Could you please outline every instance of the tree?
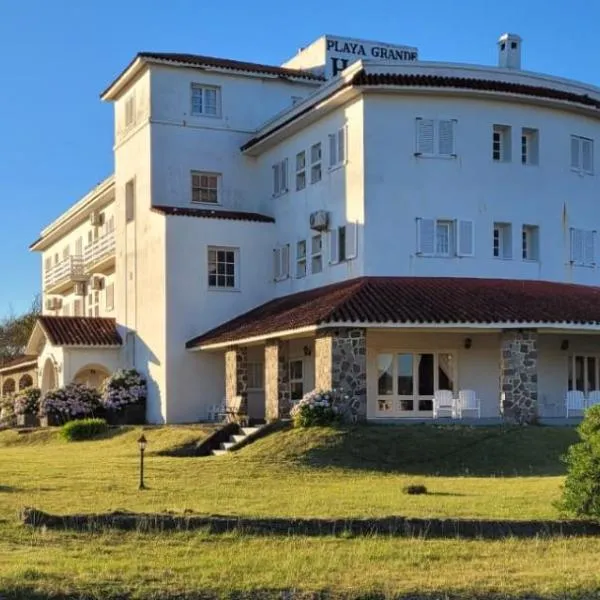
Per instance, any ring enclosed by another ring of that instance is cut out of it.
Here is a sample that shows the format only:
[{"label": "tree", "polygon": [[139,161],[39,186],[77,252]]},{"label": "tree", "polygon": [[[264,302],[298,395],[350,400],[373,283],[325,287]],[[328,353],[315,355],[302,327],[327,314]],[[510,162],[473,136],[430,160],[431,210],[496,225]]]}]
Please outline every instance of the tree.
[{"label": "tree", "polygon": [[565,512],[578,517],[589,517],[600,519],[600,404],[588,409],[578,431],[581,441],[570,447],[564,460],[567,466],[567,474],[560,506]]},{"label": "tree", "polygon": [[11,314],[0,321],[0,364],[7,362],[24,354],[25,348],[29,339],[37,318],[41,312],[41,305],[39,296],[36,295],[29,310],[21,315],[17,315]]}]

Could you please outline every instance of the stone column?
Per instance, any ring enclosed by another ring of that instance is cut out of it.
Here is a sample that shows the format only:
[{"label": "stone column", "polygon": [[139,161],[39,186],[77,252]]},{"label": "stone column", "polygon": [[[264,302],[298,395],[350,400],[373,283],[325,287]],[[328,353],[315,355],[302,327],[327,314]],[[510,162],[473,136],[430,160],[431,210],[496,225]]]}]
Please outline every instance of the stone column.
[{"label": "stone column", "polygon": [[274,340],[268,340],[265,345],[265,379],[264,383],[265,391],[265,412],[267,421],[289,418],[290,410],[291,406],[290,397],[287,342],[276,339]]},{"label": "stone column", "polygon": [[234,396],[241,396],[242,400],[240,405],[240,409],[243,413],[247,412],[247,386],[248,382],[247,359],[247,347],[232,347],[225,351],[225,374],[226,380],[225,384],[226,392],[226,400],[227,406],[231,406]]},{"label": "stone column", "polygon": [[536,330],[506,330],[502,333],[501,346],[500,381],[501,401],[501,412],[505,419],[519,423],[529,423],[534,421],[537,415],[538,391],[538,377],[537,368],[538,354],[537,347],[538,335]]},{"label": "stone column", "polygon": [[367,378],[366,353],[366,329],[359,328],[322,329],[317,335],[315,342],[315,386],[317,390],[341,389],[354,398],[353,407],[353,412],[359,420],[366,420],[366,400]]}]

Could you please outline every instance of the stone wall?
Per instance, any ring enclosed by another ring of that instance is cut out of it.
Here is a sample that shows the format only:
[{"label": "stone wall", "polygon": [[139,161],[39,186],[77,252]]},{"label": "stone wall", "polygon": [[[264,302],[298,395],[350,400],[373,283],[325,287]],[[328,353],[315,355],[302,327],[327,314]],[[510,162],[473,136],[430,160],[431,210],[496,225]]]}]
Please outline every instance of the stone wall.
[{"label": "stone wall", "polygon": [[537,371],[538,355],[538,335],[536,330],[509,330],[503,332],[501,344],[500,384],[501,396],[501,410],[505,419],[519,423],[529,423],[535,420],[537,415],[538,393],[538,375]]},{"label": "stone wall", "polygon": [[321,390],[334,389],[341,389],[354,398],[353,411],[358,420],[366,420],[366,399],[367,377],[366,354],[366,330],[361,328],[340,328],[320,331],[315,342],[315,366],[316,388]]},{"label": "stone wall", "polygon": [[247,359],[248,354],[246,347],[237,347],[228,349],[225,353],[225,377],[226,401],[228,406],[232,405],[234,396],[241,396],[242,400],[240,406],[240,410],[245,413],[247,409],[247,388],[248,382]]},{"label": "stone wall", "polygon": [[283,418],[289,418],[291,403],[289,384],[289,379],[287,343],[281,340],[268,340],[265,345],[265,412],[267,421],[271,421]]}]

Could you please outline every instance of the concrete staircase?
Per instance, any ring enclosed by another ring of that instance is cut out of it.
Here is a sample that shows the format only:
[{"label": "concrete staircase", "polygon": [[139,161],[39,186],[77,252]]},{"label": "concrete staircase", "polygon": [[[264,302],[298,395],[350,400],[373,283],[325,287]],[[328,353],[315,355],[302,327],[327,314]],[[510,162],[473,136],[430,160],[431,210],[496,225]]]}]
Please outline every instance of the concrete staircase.
[{"label": "concrete staircase", "polygon": [[243,427],[240,430],[241,433],[231,435],[229,441],[221,443],[220,448],[212,450],[212,455],[218,456],[223,455],[237,448],[241,444],[249,438],[254,437],[265,426]]}]

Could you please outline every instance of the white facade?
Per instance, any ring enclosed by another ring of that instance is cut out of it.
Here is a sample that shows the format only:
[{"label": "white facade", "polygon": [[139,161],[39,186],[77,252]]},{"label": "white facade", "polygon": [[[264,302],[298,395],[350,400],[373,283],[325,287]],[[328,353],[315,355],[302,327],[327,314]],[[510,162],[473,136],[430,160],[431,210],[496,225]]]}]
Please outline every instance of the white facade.
[{"label": "white facade", "polygon": [[[186,351],[186,341],[273,298],[361,276],[441,276],[538,280],[599,285],[598,256],[600,153],[593,147],[600,142],[600,90],[589,85],[520,70],[522,40],[512,33],[499,40],[499,67],[419,62],[417,48],[325,36],[297,54],[281,68],[184,55],[139,55],[102,96],[115,104],[115,173],[47,228],[32,248],[41,252],[45,315],[114,317],[125,344],[107,358],[89,355],[84,364],[102,363],[109,372],[119,365],[136,366],[149,380],[148,419],[152,422],[184,422],[205,418],[208,406],[221,402],[224,395],[223,353]],[[461,384],[479,387],[490,417],[497,413],[497,368],[493,339],[483,336],[477,361],[457,355]],[[539,384],[548,404],[556,404],[566,384],[565,364]],[[393,346],[419,349],[427,346],[427,336],[411,339],[397,335]],[[327,224],[320,230],[310,228],[311,214],[327,212]],[[450,335],[428,346],[460,348],[461,342]],[[369,337],[369,349],[387,346],[379,334]],[[57,385],[76,375],[72,368],[63,368]],[[55,350],[52,360],[64,362],[67,350]],[[375,403],[369,400],[367,416],[377,418]],[[38,363],[41,371],[49,353],[46,346]],[[305,388],[315,381],[308,365]],[[369,358],[370,387],[376,365]],[[90,214],[102,216],[91,224]]]}]

